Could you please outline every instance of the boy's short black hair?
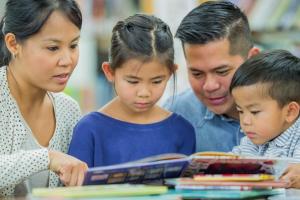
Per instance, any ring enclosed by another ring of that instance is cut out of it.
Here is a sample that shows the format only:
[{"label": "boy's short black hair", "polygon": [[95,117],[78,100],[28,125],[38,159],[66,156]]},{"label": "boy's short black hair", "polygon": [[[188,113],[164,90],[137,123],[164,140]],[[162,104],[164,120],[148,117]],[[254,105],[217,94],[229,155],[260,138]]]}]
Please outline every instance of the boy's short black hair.
[{"label": "boy's short black hair", "polygon": [[233,77],[230,88],[230,93],[234,88],[251,85],[255,84],[266,83],[268,87],[266,92],[271,98],[277,101],[280,106],[284,106],[290,102],[293,101],[300,103],[300,59],[289,52],[285,50],[272,50],[261,53],[249,59],[238,68]]}]

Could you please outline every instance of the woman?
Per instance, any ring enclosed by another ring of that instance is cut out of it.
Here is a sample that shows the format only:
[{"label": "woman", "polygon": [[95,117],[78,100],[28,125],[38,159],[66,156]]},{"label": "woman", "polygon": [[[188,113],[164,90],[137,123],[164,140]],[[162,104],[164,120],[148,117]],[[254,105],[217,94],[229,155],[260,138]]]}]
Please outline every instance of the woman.
[{"label": "woman", "polygon": [[0,113],[0,195],[24,195],[35,187],[53,187],[58,185],[60,179],[64,185],[82,185],[84,173],[87,168],[86,164],[61,152],[67,152],[73,128],[80,116],[80,110],[78,104],[69,97],[59,92],[63,90],[78,61],[78,45],[82,21],[80,9],[74,0],[7,0],[5,13],[0,25],[1,31],[0,43],[1,49],[0,60]]}]

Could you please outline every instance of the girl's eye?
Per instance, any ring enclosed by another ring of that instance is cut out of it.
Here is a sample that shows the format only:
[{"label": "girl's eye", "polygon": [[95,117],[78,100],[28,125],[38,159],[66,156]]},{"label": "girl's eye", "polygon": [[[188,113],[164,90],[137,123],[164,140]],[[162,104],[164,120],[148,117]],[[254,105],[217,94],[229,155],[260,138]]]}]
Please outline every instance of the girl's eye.
[{"label": "girl's eye", "polygon": [[137,84],[138,82],[139,81],[127,80],[128,83],[133,84]]},{"label": "girl's eye", "polygon": [[57,46],[52,46],[54,47],[47,47],[47,49],[51,51],[55,51],[59,49]]},{"label": "girl's eye", "polygon": [[154,84],[158,84],[162,83],[162,80],[158,80],[151,82]]}]

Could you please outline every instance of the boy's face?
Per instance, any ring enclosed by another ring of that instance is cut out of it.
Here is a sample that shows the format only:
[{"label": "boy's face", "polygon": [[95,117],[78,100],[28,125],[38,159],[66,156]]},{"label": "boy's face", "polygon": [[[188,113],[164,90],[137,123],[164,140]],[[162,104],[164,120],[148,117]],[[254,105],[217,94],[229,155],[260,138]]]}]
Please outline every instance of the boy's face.
[{"label": "boy's face", "polygon": [[187,67],[188,69],[188,76],[190,84],[195,94],[202,103],[208,107],[208,109],[217,114],[224,114],[234,118],[239,117],[235,109],[233,99],[229,91],[229,87],[234,73],[240,65],[244,62],[244,58],[240,55],[230,55],[230,45],[228,39],[224,39],[222,40],[213,41],[206,44],[184,44],[184,49]]},{"label": "boy's face", "polygon": [[232,91],[232,95],[236,103],[236,106],[239,113],[241,127],[246,135],[253,143],[257,145],[261,145],[275,138],[287,129],[289,125],[286,121],[286,106],[280,107],[276,100],[272,99],[267,93],[268,86],[265,84],[252,84],[254,85],[236,87]]}]

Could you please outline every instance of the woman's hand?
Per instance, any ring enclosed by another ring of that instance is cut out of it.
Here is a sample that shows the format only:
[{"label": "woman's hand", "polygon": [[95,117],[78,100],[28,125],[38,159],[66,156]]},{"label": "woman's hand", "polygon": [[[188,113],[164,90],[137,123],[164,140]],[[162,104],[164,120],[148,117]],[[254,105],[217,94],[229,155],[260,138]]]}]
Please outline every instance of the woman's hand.
[{"label": "woman's hand", "polygon": [[87,164],[69,155],[56,151],[49,150],[49,156],[50,160],[49,169],[59,175],[60,179],[64,185],[69,186],[78,186],[82,185],[84,179],[84,175],[86,171],[88,168]]},{"label": "woman's hand", "polygon": [[280,178],[280,179],[285,180],[289,182],[289,188],[295,188],[300,189],[300,163],[296,163],[298,164],[293,164],[289,165],[289,166]]}]

